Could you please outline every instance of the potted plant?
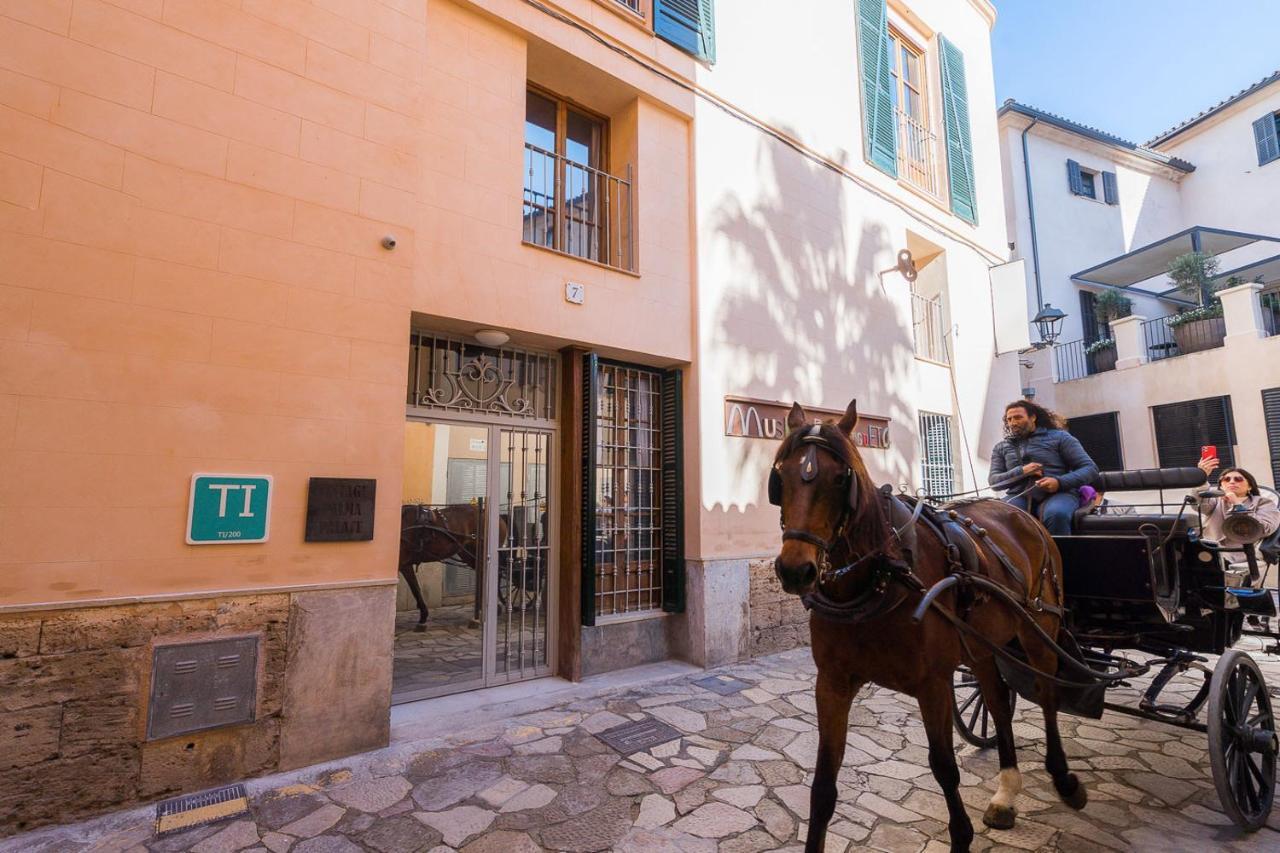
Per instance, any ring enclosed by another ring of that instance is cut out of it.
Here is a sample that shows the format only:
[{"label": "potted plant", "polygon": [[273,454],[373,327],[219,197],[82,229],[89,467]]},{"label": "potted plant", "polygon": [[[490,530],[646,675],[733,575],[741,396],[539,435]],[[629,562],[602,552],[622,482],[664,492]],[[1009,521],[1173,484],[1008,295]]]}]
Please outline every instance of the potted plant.
[{"label": "potted plant", "polygon": [[1094,303],[1094,309],[1095,317],[1100,325],[1109,331],[1109,325],[1112,321],[1129,316],[1132,312],[1132,300],[1113,290],[1105,290],[1095,296]]},{"label": "potted plant", "polygon": [[1085,352],[1091,363],[1093,373],[1109,371],[1115,368],[1117,360],[1117,354],[1115,340],[1111,338],[1104,338],[1093,342],[1086,347]]},{"label": "potted plant", "polygon": [[[1222,303],[1215,297],[1213,278],[1219,266],[1215,257],[1199,252],[1192,252],[1179,256],[1169,263],[1169,277],[1173,286],[1185,297],[1196,301],[1198,307],[1175,314],[1167,323],[1172,332],[1181,354],[1210,349],[1221,346],[1225,337]],[[1240,281],[1234,277],[1226,283],[1228,287]]]}]

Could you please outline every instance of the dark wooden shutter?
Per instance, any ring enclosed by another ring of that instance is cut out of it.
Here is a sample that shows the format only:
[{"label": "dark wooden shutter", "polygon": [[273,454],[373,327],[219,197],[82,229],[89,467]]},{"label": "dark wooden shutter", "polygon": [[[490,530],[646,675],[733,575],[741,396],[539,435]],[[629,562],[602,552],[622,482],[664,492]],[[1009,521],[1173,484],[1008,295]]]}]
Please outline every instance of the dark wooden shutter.
[{"label": "dark wooden shutter", "polygon": [[1083,178],[1080,165],[1077,161],[1069,159],[1066,162],[1070,191],[1075,195],[1083,195],[1084,191]]},{"label": "dark wooden shutter", "polygon": [[1268,440],[1272,473],[1272,487],[1280,483],[1280,388],[1262,390],[1262,395],[1264,410],[1264,419]]},{"label": "dark wooden shutter", "polygon": [[954,214],[972,224],[977,224],[976,190],[966,78],[963,53],[940,33],[938,37],[940,60],[945,136],[951,209]]},{"label": "dark wooden shutter", "polygon": [[893,104],[890,46],[886,0],[858,0],[859,62],[862,79],[862,92],[864,131],[864,153],[869,162],[891,176],[897,177],[896,131],[897,119]]},{"label": "dark wooden shutter", "polygon": [[1096,296],[1093,292],[1081,290],[1079,296],[1083,337],[1086,345],[1097,341],[1102,335],[1096,312]]},{"label": "dark wooden shutter", "polygon": [[1119,203],[1117,177],[1115,172],[1102,172],[1104,196],[1105,203],[1109,205],[1115,205]]},{"label": "dark wooden shutter", "polygon": [[1152,407],[1159,464],[1162,468],[1195,466],[1200,457],[1200,450],[1203,445],[1215,445],[1223,468],[1235,465],[1234,452],[1235,435],[1230,396],[1220,396]]},{"label": "dark wooden shutter", "polygon": [[1253,128],[1258,157],[1258,165],[1263,165],[1280,158],[1280,124],[1275,113],[1269,113],[1253,123]]},{"label": "dark wooden shutter", "polygon": [[714,0],[654,0],[654,26],[656,35],[697,58],[715,63]]},{"label": "dark wooden shutter", "polygon": [[581,502],[581,619],[583,625],[594,626],[596,618],[596,552],[597,548],[596,525],[596,471],[598,440],[596,425],[598,402],[598,356],[592,352],[583,356],[581,444],[582,487]]},{"label": "dark wooden shutter", "polygon": [[1124,470],[1123,457],[1117,411],[1069,418],[1068,431],[1080,441],[1085,450],[1102,471]]},{"label": "dark wooden shutter", "polygon": [[662,376],[661,399],[662,482],[661,486],[662,570],[662,609],[667,612],[684,612],[686,600],[683,481],[684,459],[683,449],[682,372],[678,368],[665,371]]}]

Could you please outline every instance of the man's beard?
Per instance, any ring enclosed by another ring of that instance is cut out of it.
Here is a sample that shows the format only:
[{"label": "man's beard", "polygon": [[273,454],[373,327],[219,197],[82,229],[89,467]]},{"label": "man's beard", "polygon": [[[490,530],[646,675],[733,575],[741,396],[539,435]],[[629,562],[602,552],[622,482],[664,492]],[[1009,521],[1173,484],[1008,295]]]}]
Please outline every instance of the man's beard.
[{"label": "man's beard", "polygon": [[1029,425],[1007,425],[1004,430],[1007,438],[1023,438],[1031,432]]}]

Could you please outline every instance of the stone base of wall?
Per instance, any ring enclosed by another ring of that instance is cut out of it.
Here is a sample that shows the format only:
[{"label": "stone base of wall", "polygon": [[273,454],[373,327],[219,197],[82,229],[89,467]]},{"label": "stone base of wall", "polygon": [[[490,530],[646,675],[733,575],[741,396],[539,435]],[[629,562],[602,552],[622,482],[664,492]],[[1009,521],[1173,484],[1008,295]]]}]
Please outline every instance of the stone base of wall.
[{"label": "stone base of wall", "polygon": [[[318,592],[252,595],[0,615],[0,837],[262,774],[323,757],[381,747],[388,742],[394,588],[389,586]],[[206,640],[226,636],[257,636],[259,665],[253,722],[148,741],[146,735],[153,649],[160,644]],[[339,741],[328,745],[314,730],[307,748],[289,747],[307,740],[299,725],[311,726],[328,709],[343,733]]]},{"label": "stone base of wall", "polygon": [[810,645],[809,617],[799,597],[783,591],[774,571],[773,558],[750,560],[749,621],[748,631],[750,655],[755,656],[764,655]]}]

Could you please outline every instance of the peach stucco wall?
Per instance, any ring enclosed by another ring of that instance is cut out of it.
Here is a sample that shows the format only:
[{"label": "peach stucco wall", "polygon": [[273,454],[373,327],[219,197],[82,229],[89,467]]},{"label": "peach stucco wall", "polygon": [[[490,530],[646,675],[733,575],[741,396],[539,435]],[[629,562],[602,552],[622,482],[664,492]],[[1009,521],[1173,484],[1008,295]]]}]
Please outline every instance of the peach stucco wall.
[{"label": "peach stucco wall", "polygon": [[[689,119],[662,102],[657,75],[639,76],[635,83],[656,91],[652,94],[622,80],[634,75],[634,63],[596,45],[589,50],[581,33],[563,25],[547,28],[545,14],[525,20],[527,5],[509,1],[477,4],[506,20],[483,17],[475,7],[436,0],[429,6],[425,129],[420,148],[423,171],[420,196],[423,226],[414,274],[414,307],[424,313],[472,325],[495,325],[539,343],[571,343],[608,348],[662,364],[690,360],[692,347],[690,318],[691,240]],[[638,277],[522,245],[521,207],[525,90],[530,80],[610,118],[611,173],[625,176],[627,164],[634,166]],[[563,298],[567,281],[586,285],[585,304],[572,305]],[[512,27],[512,20],[539,29],[535,34]],[[594,11],[595,4],[578,2],[579,11]]]},{"label": "peach stucco wall", "polygon": [[[404,444],[404,378],[410,317],[416,312],[455,332],[496,325],[533,345],[587,344],[661,364],[690,360],[691,220],[688,108],[676,88],[521,2],[498,0],[469,4],[416,0],[164,0],[52,0],[0,6],[0,303],[0,606],[393,579]],[[548,78],[585,81],[582,93],[627,126],[635,154],[640,276],[625,275],[521,245],[519,207],[524,88],[535,67]],[[183,544],[190,476],[198,471],[274,474],[271,542],[261,545],[196,547]],[[376,477],[379,533],[373,543],[305,544],[302,537],[308,476]],[[673,57],[640,28],[587,0],[562,5],[653,56]],[[568,280],[587,284],[586,305],[568,306],[562,289]],[[594,64],[585,80],[571,53]],[[379,245],[388,232],[400,241],[393,253]]]}]

